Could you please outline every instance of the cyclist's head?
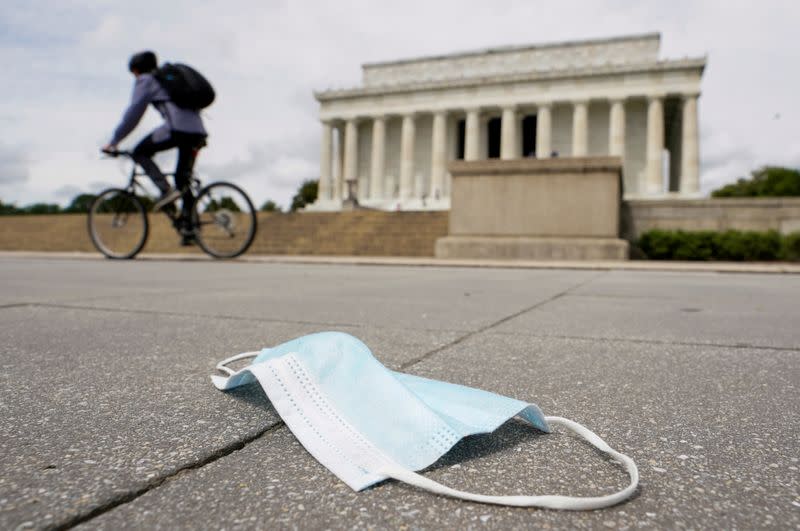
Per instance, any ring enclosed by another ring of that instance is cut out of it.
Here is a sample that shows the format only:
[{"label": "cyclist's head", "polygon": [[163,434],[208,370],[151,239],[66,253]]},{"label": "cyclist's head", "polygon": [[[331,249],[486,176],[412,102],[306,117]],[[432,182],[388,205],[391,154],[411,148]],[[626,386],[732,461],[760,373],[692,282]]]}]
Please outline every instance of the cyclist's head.
[{"label": "cyclist's head", "polygon": [[133,55],[129,61],[129,69],[132,73],[137,74],[147,73],[151,72],[157,68],[157,58],[154,52],[148,50]]}]

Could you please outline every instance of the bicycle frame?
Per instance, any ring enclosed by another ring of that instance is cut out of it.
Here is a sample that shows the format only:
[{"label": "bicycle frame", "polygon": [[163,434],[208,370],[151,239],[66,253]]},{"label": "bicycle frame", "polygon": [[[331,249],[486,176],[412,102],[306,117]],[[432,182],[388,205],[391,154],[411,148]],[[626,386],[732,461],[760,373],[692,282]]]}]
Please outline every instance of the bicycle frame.
[{"label": "bicycle frame", "polygon": [[[141,190],[144,193],[148,192],[144,185],[140,183],[137,177],[148,177],[144,171],[138,170],[138,164],[134,163],[130,173],[129,181],[127,185],[124,189],[129,192],[135,194],[137,188]],[[201,186],[201,181],[193,175],[190,178],[190,184],[192,195],[196,197],[196,192]],[[171,172],[169,173],[164,173],[165,177],[174,177],[175,173]]]},{"label": "bicycle frame", "polygon": [[[138,177],[147,177],[146,172],[142,171],[139,166],[133,158],[131,153],[127,151],[117,151],[106,153],[112,157],[123,156],[131,160],[132,165],[128,185],[123,189],[135,196],[138,188],[144,195],[147,195],[147,189],[143,184],[139,182]],[[201,181],[192,174],[189,183],[190,191],[193,201],[197,198],[197,194],[201,187]],[[166,208],[161,211],[175,223],[180,219],[181,215],[177,212],[172,212]],[[165,177],[175,177],[175,172],[164,173]]]}]

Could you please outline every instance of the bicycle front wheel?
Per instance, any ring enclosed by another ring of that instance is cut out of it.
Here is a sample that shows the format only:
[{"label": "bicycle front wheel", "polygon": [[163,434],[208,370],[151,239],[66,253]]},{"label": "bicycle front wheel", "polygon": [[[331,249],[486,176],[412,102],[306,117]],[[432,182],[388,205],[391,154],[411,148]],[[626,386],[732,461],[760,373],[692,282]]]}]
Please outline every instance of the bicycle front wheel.
[{"label": "bicycle front wheel", "polygon": [[126,259],[133,258],[145,245],[149,229],[146,211],[142,203],[134,194],[122,189],[109,189],[100,193],[91,204],[88,217],[88,228],[91,239],[95,247],[108,258],[117,259]]},{"label": "bicycle front wheel", "polygon": [[209,185],[201,190],[195,202],[196,240],[200,247],[208,254],[217,258],[231,258],[241,255],[249,248],[256,234],[257,224],[256,212],[250,199],[242,189],[232,183],[218,182]]}]

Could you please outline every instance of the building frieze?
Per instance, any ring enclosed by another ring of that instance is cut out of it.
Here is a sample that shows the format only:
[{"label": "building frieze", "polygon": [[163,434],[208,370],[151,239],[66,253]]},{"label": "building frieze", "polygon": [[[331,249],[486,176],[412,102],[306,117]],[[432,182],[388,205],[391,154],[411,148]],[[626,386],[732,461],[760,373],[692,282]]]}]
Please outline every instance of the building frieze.
[{"label": "building frieze", "polygon": [[649,73],[653,74],[673,71],[696,70],[701,74],[706,65],[707,57],[702,57],[667,60],[627,65],[609,65],[586,68],[572,68],[543,72],[477,77],[468,77],[438,81],[425,81],[417,83],[323,90],[314,92],[314,97],[320,102],[366,96],[440,90],[458,88],[481,87],[521,82],[531,82],[578,78],[588,78],[601,76]]}]

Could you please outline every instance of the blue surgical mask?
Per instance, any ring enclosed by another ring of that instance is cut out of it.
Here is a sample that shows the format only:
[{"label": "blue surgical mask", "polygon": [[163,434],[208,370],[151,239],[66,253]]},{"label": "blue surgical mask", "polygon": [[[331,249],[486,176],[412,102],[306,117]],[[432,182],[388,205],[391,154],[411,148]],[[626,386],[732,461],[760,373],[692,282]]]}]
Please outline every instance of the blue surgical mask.
[{"label": "blue surgical mask", "polygon": [[[372,354],[367,346],[355,337],[340,332],[326,332],[304,336],[263,351],[240,354],[219,363],[217,368],[229,375],[210,377],[218,389],[227,390],[256,381],[261,385],[277,412],[305,448],[330,471],[357,492],[389,477],[440,494],[478,502],[517,506],[580,510],[611,506],[631,497],[638,483],[638,471],[632,459],[612,449],[599,437],[580,424],[558,417],[545,417],[536,405],[473,388],[392,371],[383,366]],[[435,482],[415,472],[430,466],[467,435],[491,432],[516,415],[540,430],[549,434],[553,425],[565,426],[623,465],[631,477],[630,485],[617,493],[600,497],[538,496],[488,496],[455,490]],[[238,371],[228,368],[226,364],[245,358],[255,358],[250,365]]]}]

